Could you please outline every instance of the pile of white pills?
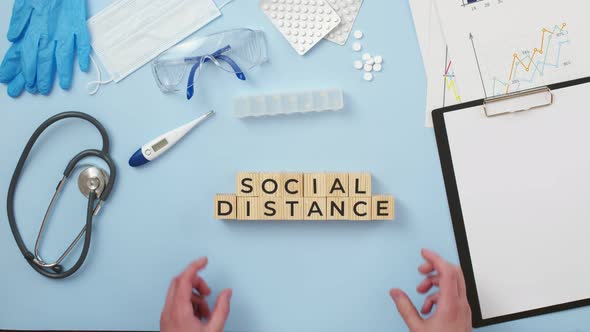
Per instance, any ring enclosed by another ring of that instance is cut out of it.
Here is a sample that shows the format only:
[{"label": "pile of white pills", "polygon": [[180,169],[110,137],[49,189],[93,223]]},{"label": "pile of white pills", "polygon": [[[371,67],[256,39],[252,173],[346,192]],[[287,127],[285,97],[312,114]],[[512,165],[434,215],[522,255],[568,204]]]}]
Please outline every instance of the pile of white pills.
[{"label": "pile of white pills", "polygon": [[324,38],[341,45],[345,44],[350,34],[353,25],[362,4],[363,0],[260,0],[260,8],[300,55],[304,55],[320,41]]},{"label": "pile of white pills", "polygon": [[[353,64],[354,68],[358,70],[363,70],[363,79],[366,81],[371,81],[375,78],[373,72],[381,72],[383,69],[383,57],[379,55],[373,56],[369,53],[364,52],[359,60],[355,60]],[[354,36],[357,40],[352,46],[353,51],[358,53],[363,49],[362,45],[359,40],[363,38],[364,34],[360,30],[354,31]]]}]

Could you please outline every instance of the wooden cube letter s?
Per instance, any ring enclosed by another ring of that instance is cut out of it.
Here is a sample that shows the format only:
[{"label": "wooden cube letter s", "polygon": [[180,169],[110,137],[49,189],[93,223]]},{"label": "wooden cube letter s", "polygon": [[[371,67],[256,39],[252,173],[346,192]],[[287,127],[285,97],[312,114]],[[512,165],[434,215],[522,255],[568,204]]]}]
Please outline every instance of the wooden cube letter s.
[{"label": "wooden cube letter s", "polygon": [[236,177],[236,194],[238,197],[243,196],[254,197],[259,196],[260,185],[259,178],[259,174],[250,172],[239,172]]}]

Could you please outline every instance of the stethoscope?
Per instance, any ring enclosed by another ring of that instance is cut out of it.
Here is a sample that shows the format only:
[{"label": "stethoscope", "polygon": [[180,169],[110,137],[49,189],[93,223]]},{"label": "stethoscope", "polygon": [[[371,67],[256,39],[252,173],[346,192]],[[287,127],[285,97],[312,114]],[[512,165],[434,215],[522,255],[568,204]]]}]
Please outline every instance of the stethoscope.
[{"label": "stethoscope", "polygon": [[[109,138],[103,125],[94,118],[87,114],[78,112],[64,112],[49,118],[38,127],[29,140],[22,153],[16,167],[10,183],[7,200],[7,209],[9,224],[17,245],[27,261],[35,271],[49,278],[58,279],[65,278],[75,273],[83,264],[87,256],[90,247],[93,219],[99,212],[103,202],[107,200],[110,194],[116,178],[116,170],[113,162],[109,156]],[[14,196],[21,173],[31,150],[39,137],[48,127],[57,122],[68,118],[76,118],[84,120],[92,124],[99,132],[102,138],[102,150],[91,149],[85,150],[73,157],[63,172],[63,177],[59,182],[44,216],[36,241],[34,253],[28,250],[21,237],[14,215]],[[108,166],[110,175],[103,169],[93,166],[88,167],[81,172],[78,179],[78,186],[80,190],[88,199],[87,215],[85,225],[61,256],[54,263],[46,263],[40,255],[40,244],[48,218],[55,202],[67,179],[79,162],[88,157],[96,157],[102,159]],[[84,240],[81,254],[75,264],[64,272],[61,263],[70,253],[84,235]]]}]

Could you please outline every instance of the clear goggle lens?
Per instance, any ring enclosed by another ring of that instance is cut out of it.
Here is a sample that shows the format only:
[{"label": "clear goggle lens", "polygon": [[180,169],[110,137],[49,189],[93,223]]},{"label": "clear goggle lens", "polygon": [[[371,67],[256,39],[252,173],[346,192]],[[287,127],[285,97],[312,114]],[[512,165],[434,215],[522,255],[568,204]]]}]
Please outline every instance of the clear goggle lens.
[{"label": "clear goggle lens", "polygon": [[161,90],[165,92],[180,91],[186,88],[188,99],[192,97],[195,83],[204,67],[212,65],[227,72],[235,74],[240,79],[245,80],[245,72],[263,63],[268,61],[267,55],[266,40],[263,32],[249,29],[234,29],[213,34],[208,36],[191,38],[178,44],[165,52],[153,61],[152,68],[156,81]]}]

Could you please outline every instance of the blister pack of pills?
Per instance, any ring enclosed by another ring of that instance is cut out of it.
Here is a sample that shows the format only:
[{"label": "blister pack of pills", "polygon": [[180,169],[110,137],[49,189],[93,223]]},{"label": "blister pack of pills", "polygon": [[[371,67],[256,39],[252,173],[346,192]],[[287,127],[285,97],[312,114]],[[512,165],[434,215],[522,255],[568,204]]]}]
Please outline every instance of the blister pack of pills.
[{"label": "blister pack of pills", "polygon": [[260,0],[260,6],[263,11],[294,48],[298,54],[303,55],[325,37],[341,23],[341,18],[336,12],[327,2],[327,0]]},{"label": "blister pack of pills", "polygon": [[333,30],[329,33],[326,39],[341,45],[345,44],[352,30],[353,25],[360,10],[363,0],[327,0],[329,4],[336,12],[340,16],[341,20],[340,24]]}]

